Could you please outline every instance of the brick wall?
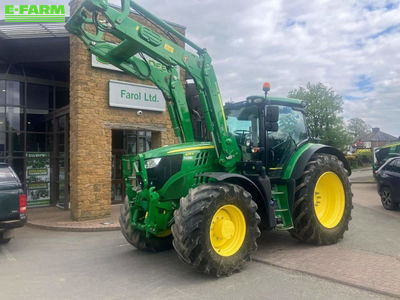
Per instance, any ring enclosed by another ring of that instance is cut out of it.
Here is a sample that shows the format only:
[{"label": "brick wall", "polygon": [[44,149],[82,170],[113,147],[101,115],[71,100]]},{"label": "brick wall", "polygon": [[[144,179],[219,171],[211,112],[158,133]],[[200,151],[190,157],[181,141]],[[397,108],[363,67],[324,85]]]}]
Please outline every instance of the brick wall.
[{"label": "brick wall", "polygon": [[[142,81],[120,72],[105,70],[91,67],[91,58],[90,54],[80,39],[75,36],[71,36],[70,41],[70,191],[71,217],[75,220],[81,220],[99,218],[109,216],[111,212],[111,193],[112,129],[154,129],[152,144],[158,146],[177,143],[172,129],[168,113],[153,112],[143,110],[143,115],[138,116],[136,110],[108,107],[108,83],[110,79],[151,85],[151,82]],[[177,28],[180,32],[184,33],[183,28]],[[76,1],[70,7],[76,7]]]}]

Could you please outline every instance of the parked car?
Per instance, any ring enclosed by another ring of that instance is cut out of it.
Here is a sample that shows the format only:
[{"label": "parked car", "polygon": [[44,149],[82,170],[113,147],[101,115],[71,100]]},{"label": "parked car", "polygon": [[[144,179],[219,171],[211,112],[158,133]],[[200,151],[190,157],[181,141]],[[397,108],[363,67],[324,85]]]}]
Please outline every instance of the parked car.
[{"label": "parked car", "polygon": [[400,143],[396,143],[388,145],[382,147],[378,147],[374,149],[374,158],[373,167],[374,177],[376,175],[376,171],[389,159],[393,157],[400,157]]},{"label": "parked car", "polygon": [[378,183],[378,193],[380,194],[383,207],[386,209],[391,210],[399,209],[400,199],[400,157],[394,157],[387,160],[376,172],[376,179]]},{"label": "parked car", "polygon": [[27,218],[26,211],[26,196],[23,192],[21,183],[18,177],[12,169],[11,167],[4,163],[0,163],[0,243],[6,243],[12,238],[12,229],[24,226],[26,223]]}]

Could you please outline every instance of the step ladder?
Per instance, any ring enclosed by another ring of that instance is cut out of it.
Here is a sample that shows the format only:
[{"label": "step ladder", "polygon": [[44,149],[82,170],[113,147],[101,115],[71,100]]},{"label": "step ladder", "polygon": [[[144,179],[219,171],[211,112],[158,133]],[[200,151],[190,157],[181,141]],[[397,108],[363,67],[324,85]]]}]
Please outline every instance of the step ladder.
[{"label": "step ladder", "polygon": [[290,210],[289,206],[287,186],[283,185],[275,184],[272,190],[272,195],[274,202],[274,210],[276,222],[277,224],[275,228],[277,230],[288,230],[294,228]]}]

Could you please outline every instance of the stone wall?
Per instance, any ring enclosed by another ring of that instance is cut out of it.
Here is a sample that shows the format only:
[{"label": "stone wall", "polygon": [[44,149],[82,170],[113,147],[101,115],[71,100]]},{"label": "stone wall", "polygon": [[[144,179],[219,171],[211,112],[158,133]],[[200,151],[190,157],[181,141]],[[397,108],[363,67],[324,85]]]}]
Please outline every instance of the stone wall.
[{"label": "stone wall", "polygon": [[[108,107],[108,84],[110,79],[152,85],[151,82],[142,81],[121,72],[100,69],[91,67],[91,55],[81,40],[75,36],[70,36],[70,191],[71,217],[75,220],[81,220],[99,218],[109,216],[111,212],[111,197],[112,129],[140,129],[153,130],[152,145],[157,146],[168,144],[173,144],[177,142],[173,132],[167,111],[163,113],[143,110],[142,116],[137,116],[137,110]],[[71,12],[76,6],[77,2],[73,2]],[[185,29],[177,28],[183,34]]]}]

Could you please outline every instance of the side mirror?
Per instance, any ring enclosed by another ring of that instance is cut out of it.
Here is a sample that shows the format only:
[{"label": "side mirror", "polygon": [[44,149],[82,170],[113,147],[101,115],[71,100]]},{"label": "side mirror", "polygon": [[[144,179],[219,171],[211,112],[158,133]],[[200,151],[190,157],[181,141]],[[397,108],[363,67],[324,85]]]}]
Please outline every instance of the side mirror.
[{"label": "side mirror", "polygon": [[279,110],[279,107],[277,106],[268,105],[266,108],[265,124],[265,128],[267,131],[271,131],[274,132],[278,131]]},{"label": "side mirror", "polygon": [[279,118],[279,107],[277,106],[268,105],[266,108],[266,122],[278,122]]}]

